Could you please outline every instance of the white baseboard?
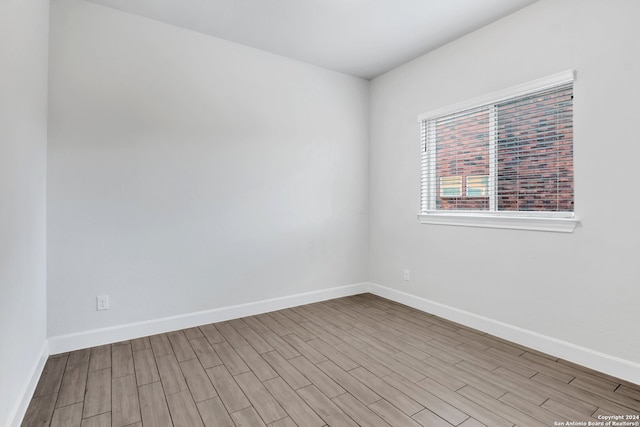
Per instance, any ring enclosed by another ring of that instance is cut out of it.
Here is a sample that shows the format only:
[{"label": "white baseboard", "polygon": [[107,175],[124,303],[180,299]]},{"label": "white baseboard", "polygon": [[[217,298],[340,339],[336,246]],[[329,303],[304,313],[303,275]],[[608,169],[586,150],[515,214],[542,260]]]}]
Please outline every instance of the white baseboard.
[{"label": "white baseboard", "polygon": [[263,313],[336,298],[364,293],[368,292],[370,284],[365,282],[298,294],[248,303],[164,318],[111,327],[52,337],[49,338],[49,348],[50,354],[54,354],[152,335],[171,331]]},{"label": "white baseboard", "polygon": [[368,291],[373,294],[464,325],[542,352],[613,376],[640,385],[640,364],[636,363],[547,336],[465,311],[397,290],[371,283]]},{"label": "white baseboard", "polygon": [[629,361],[511,325],[377,284],[366,282],[243,304],[147,321],[59,336],[50,337],[29,386],[19,407],[15,412],[15,419],[20,420],[26,410],[30,398],[48,355],[106,344],[145,336],[248,316],[321,301],[369,292],[373,294],[464,325],[563,359],[597,370],[633,383],[640,384],[640,364]]},{"label": "white baseboard", "polygon": [[44,367],[49,355],[48,344],[46,340],[43,345],[38,359],[25,386],[15,394],[20,398],[16,402],[14,409],[9,415],[8,422],[10,427],[19,427],[25,415],[32,397],[34,393],[40,377],[43,371]]}]

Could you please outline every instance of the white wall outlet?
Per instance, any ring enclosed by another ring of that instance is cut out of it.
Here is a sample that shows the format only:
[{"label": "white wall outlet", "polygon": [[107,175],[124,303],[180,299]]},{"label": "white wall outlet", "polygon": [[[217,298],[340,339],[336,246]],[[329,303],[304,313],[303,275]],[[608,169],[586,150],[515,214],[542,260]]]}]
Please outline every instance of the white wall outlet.
[{"label": "white wall outlet", "polygon": [[405,281],[410,281],[410,270],[406,269],[405,268],[403,277]]},{"label": "white wall outlet", "polygon": [[109,296],[107,295],[101,295],[96,297],[96,310],[99,311],[104,310],[108,310],[109,308]]}]

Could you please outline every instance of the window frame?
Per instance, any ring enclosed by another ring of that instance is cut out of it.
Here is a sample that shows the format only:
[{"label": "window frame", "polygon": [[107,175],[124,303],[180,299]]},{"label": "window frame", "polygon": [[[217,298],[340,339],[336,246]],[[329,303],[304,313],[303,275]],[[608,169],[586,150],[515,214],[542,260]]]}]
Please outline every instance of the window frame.
[{"label": "window frame", "polygon": [[[421,204],[418,219],[423,224],[453,225],[464,226],[559,232],[572,233],[580,221],[575,212],[575,206],[573,212],[525,211],[497,211],[495,204],[497,188],[495,165],[496,148],[495,131],[490,131],[489,145],[490,169],[488,188],[490,205],[489,210],[475,211],[437,210],[435,206],[437,197],[436,155],[434,143],[427,143],[427,136],[421,134]],[[422,129],[424,121],[427,134],[431,136],[433,123],[429,120],[461,111],[494,105],[511,98],[518,97],[575,81],[575,70],[567,70],[562,72],[475,98],[459,103],[420,114],[418,120]],[[489,112],[491,116],[495,115],[495,107],[490,107]],[[494,127],[497,121],[492,116],[490,122]]]}]

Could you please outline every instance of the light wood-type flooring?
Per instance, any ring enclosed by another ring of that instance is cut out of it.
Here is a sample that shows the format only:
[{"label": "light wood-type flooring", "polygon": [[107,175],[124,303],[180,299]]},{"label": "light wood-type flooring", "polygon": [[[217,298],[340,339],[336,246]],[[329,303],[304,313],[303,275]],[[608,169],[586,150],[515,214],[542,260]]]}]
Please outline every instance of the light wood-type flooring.
[{"label": "light wood-type flooring", "polygon": [[103,427],[225,426],[398,426],[461,427],[558,426],[571,421],[597,422],[608,416],[636,416],[640,414],[640,387],[369,294],[364,294],[107,345],[49,357],[22,425],[27,426]]}]

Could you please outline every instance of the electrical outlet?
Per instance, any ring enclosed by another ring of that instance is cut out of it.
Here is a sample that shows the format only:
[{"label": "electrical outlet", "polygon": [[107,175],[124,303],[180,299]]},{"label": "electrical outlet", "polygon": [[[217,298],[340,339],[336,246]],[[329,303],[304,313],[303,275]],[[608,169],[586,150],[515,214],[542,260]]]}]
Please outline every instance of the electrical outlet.
[{"label": "electrical outlet", "polygon": [[406,269],[404,271],[404,276],[403,276],[405,281],[410,281],[410,270]]},{"label": "electrical outlet", "polygon": [[109,308],[109,296],[107,295],[101,295],[96,297],[96,310],[99,311],[104,310],[108,310]]}]

